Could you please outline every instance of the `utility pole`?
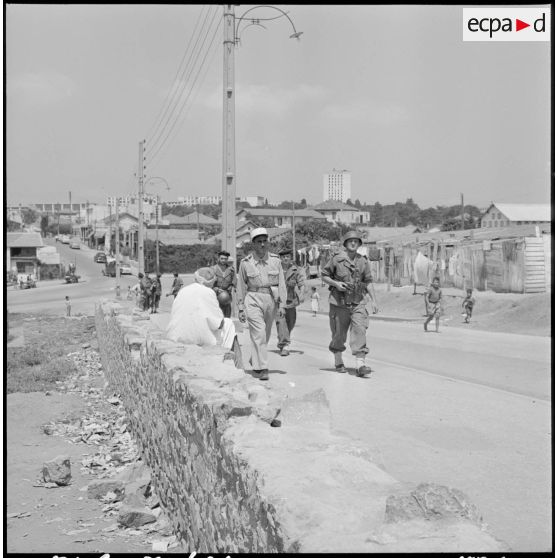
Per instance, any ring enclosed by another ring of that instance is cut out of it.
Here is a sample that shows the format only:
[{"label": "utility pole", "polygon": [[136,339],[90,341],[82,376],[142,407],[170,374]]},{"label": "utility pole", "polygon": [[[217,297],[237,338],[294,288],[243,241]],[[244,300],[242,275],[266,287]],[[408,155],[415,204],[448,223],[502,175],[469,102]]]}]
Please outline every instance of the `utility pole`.
[{"label": "utility pole", "polygon": [[155,213],[156,213],[155,217],[156,221],[155,220],[156,232],[156,274],[160,273],[159,272],[159,246],[158,225],[158,217],[159,197],[157,193],[156,198],[156,209]]},{"label": "utility pole", "polygon": [[236,188],[235,149],[235,109],[234,86],[234,59],[235,37],[235,24],[234,5],[225,4],[224,9],[224,26],[223,99],[223,172],[222,195],[222,248],[230,253],[233,260],[234,269],[236,270],[236,218],[235,214]]},{"label": "utility pole", "polygon": [[143,206],[143,198],[144,194],[143,190],[144,172],[144,154],[145,140],[139,142],[138,188],[138,271],[143,274],[144,270],[144,253]]},{"label": "utility pole", "polygon": [[116,298],[120,299],[120,243],[119,220],[119,200],[117,197],[116,202],[116,216],[115,221],[116,221],[115,244],[115,256],[116,260],[115,264],[116,294]]},{"label": "utility pole", "polygon": [[[109,222],[108,243],[108,253],[110,256],[112,245],[112,205],[109,205]],[[106,243],[106,237],[105,240],[105,253],[107,248]],[[117,202],[118,204],[118,198],[116,198]]]},{"label": "utility pole", "polygon": [[295,223],[295,216],[294,201],[292,201],[292,242],[293,246],[292,247],[292,251],[293,263],[297,264],[296,263],[296,244]]},{"label": "utility pole", "polygon": [[464,208],[464,197],[462,192],[461,195],[461,212],[462,230],[465,230]]}]

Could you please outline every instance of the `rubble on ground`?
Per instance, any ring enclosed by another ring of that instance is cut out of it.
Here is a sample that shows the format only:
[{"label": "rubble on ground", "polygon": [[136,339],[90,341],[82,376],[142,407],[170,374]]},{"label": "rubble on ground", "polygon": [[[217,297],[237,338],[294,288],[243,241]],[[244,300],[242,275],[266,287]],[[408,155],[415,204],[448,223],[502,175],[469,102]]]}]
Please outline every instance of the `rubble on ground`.
[{"label": "rubble on ground", "polygon": [[[96,339],[82,345],[80,350],[67,354],[75,363],[77,371],[60,386],[61,391],[77,393],[87,401],[88,412],[78,417],[68,417],[42,425],[42,432],[46,435],[63,437],[73,444],[81,444],[95,452],[83,456],[80,470],[81,474],[95,477],[83,490],[87,490],[87,497],[99,501],[104,518],[114,517],[116,523],[103,529],[109,542],[111,536],[146,536],[145,542],[158,551],[170,550],[180,546],[169,521],[162,511],[159,500],[153,489],[150,470],[141,460],[138,448],[130,434],[128,419],[118,394],[107,391],[108,385],[104,380],[103,367],[98,353]],[[48,474],[49,481],[40,478],[34,486],[49,488],[60,486],[51,480],[64,478],[55,474],[51,465]]]}]

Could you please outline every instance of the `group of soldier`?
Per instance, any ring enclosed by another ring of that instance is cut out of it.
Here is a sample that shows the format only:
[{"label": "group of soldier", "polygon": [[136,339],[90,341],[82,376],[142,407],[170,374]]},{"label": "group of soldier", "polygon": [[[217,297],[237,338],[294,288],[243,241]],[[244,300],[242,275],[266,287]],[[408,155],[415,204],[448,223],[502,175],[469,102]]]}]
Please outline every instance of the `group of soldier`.
[{"label": "group of soldier", "polygon": [[[291,335],[297,319],[296,307],[304,301],[306,276],[303,269],[295,264],[291,248],[282,250],[277,254],[269,252],[269,234],[265,228],[259,227],[251,231],[252,252],[241,260],[237,274],[230,262],[230,254],[224,250],[218,253],[218,263],[212,268],[215,278],[212,286],[225,318],[230,318],[233,295],[236,291],[238,319],[248,326],[250,342],[250,363],[253,375],[261,380],[269,380],[267,349],[274,322],[277,330],[277,343],[281,356],[288,356]],[[366,341],[366,333],[369,321],[368,300],[374,314],[378,309],[367,258],[357,252],[363,241],[358,231],[350,231],[342,239],[344,249],[333,255],[322,270],[322,281],[329,286],[329,319],[331,334],[329,350],[334,356],[335,370],[340,373],[348,372],[342,358],[348,334],[351,352],[357,359],[356,375],[362,378],[373,371],[366,365],[365,358],[369,350]],[[178,277],[175,273],[175,284]]]},{"label": "group of soldier", "polygon": [[151,278],[148,272],[138,274],[139,282],[139,305],[142,310],[146,311],[150,311],[150,313],[157,313],[160,301],[162,291],[161,280],[162,273],[157,273],[154,278]]}]

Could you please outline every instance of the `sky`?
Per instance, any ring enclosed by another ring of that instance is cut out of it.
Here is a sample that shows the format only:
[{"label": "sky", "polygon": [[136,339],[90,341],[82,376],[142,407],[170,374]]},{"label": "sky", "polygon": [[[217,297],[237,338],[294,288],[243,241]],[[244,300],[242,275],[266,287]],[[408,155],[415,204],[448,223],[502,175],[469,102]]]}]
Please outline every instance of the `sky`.
[{"label": "sky", "polygon": [[[462,192],[465,203],[487,208],[490,202],[543,203],[550,202],[551,67],[550,42],[463,42],[461,6],[427,5],[294,5],[252,9],[246,17],[271,18],[288,11],[288,16],[253,25],[239,19],[240,44],[234,50],[237,196],[262,195],[274,204],[286,200],[322,202],[323,175],[335,168],[351,171],[353,201],[388,204],[412,198],[420,207],[459,204]],[[221,195],[223,168],[223,6],[196,4],[170,5],[39,5],[5,4],[5,148],[6,198],[8,204],[69,202],[102,203],[106,196],[136,192],[140,142],[146,139],[146,190],[168,201],[187,195]],[[235,6],[237,19],[255,5]],[[293,26],[304,35],[292,40]]]}]

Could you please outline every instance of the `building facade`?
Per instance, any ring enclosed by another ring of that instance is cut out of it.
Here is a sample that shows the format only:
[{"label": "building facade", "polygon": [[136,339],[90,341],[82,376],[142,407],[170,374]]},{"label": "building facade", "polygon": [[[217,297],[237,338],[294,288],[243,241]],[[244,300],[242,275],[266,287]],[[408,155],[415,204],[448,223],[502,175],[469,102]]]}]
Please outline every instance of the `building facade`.
[{"label": "building facade", "polygon": [[332,200],[341,202],[345,202],[351,198],[351,173],[347,170],[338,170],[334,169],[330,172],[323,175],[323,201]]},{"label": "building facade", "polygon": [[546,225],[551,223],[551,210],[550,205],[544,204],[512,204],[492,203],[481,217],[481,227],[485,228],[506,227],[522,225]]},{"label": "building facade", "polygon": [[350,225],[364,225],[369,223],[370,219],[370,213],[365,211],[361,211],[354,207],[348,205],[339,201],[327,200],[309,208],[325,217],[329,222]]}]

